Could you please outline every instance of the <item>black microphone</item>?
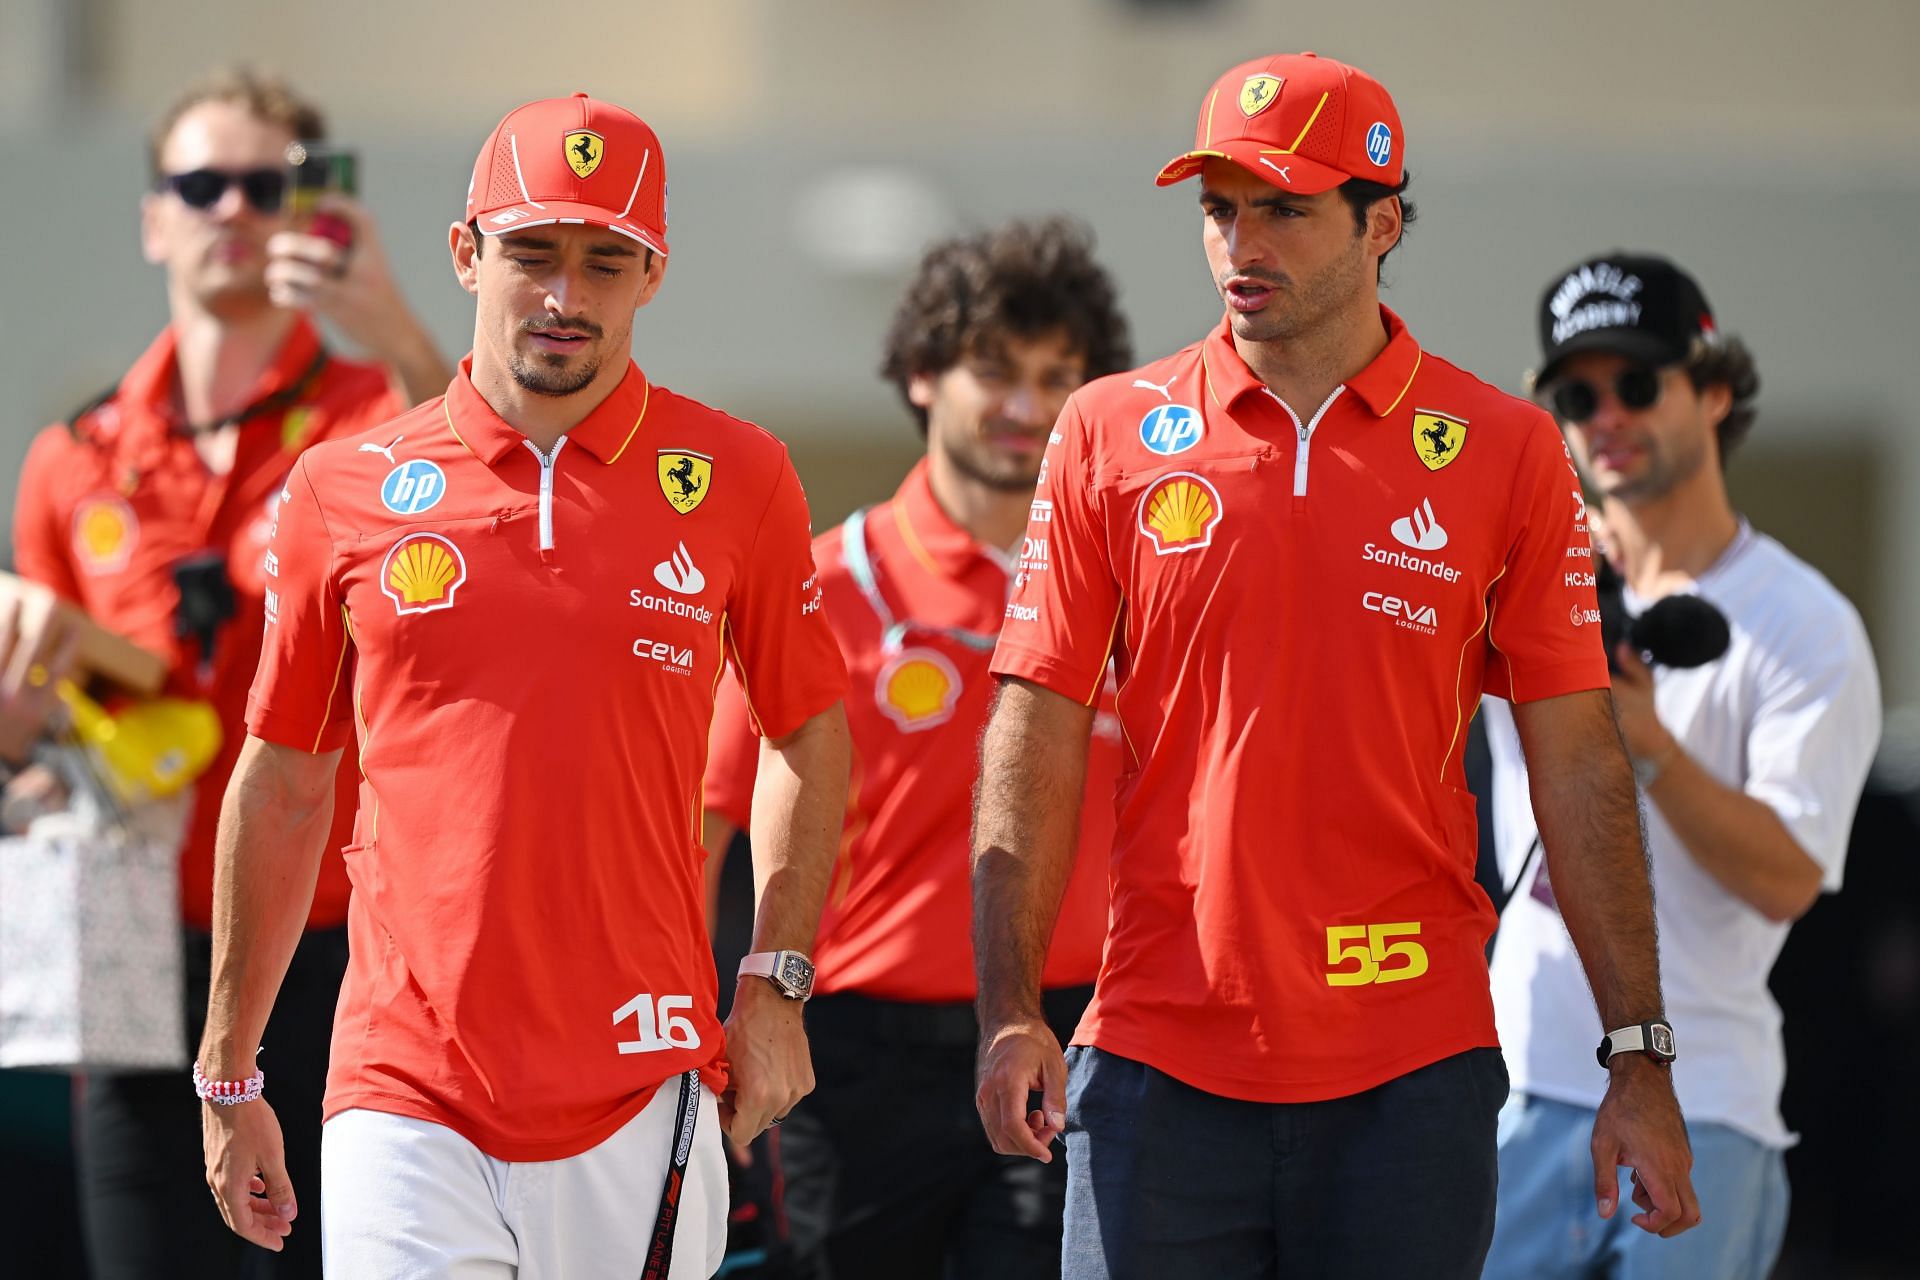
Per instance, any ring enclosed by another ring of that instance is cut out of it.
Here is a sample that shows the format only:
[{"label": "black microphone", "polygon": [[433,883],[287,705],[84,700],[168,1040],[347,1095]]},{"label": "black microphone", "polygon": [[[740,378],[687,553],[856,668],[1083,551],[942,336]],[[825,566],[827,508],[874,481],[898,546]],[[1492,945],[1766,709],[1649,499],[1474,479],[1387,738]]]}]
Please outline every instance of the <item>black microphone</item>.
[{"label": "black microphone", "polygon": [[1723,657],[1730,644],[1730,627],[1724,614],[1709,602],[1695,595],[1677,594],[1659,599],[1637,616],[1626,612],[1623,581],[1610,562],[1596,551],[1596,588],[1601,619],[1602,638],[1610,668],[1617,669],[1613,652],[1622,641],[1646,656],[1651,664],[1679,668],[1699,667]]},{"label": "black microphone", "polygon": [[1695,595],[1677,594],[1661,598],[1630,622],[1627,641],[1637,649],[1650,655],[1655,664],[1678,668],[1699,667],[1715,661],[1725,654],[1730,644],[1730,627],[1725,615],[1711,603]]}]

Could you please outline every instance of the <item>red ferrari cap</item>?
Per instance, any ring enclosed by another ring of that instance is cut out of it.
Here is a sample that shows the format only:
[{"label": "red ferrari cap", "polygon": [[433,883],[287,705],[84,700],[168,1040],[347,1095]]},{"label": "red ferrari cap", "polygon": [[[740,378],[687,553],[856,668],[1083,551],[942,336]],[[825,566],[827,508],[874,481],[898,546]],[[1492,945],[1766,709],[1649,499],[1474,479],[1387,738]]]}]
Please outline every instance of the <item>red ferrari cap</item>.
[{"label": "red ferrari cap", "polygon": [[666,255],[667,191],[662,148],[653,129],[628,110],[578,92],[570,97],[537,101],[516,108],[501,121],[478,154],[468,192],[465,214],[487,236],[556,222],[598,225],[629,236],[662,255]]},{"label": "red ferrari cap", "polygon": [[1305,195],[1328,191],[1353,177],[1396,186],[1403,176],[1403,141],[1398,113],[1384,86],[1367,74],[1343,63],[1309,53],[1272,55],[1236,66],[1218,79],[1202,102],[1194,148],[1169,162],[1158,174],[1156,185],[1170,185],[1198,174],[1207,158],[1228,158],[1278,187]]}]

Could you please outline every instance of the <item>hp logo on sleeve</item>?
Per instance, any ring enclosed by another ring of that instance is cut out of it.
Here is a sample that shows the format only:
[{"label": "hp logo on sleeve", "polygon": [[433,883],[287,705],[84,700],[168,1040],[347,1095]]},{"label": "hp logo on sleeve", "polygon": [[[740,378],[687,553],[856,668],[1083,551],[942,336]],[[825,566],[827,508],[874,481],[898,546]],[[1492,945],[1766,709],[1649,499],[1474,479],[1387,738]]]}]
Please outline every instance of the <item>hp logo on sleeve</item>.
[{"label": "hp logo on sleeve", "polygon": [[446,493],[446,482],[443,470],[432,462],[422,459],[412,459],[395,467],[385,478],[380,491],[382,502],[393,513],[404,516],[418,515],[434,507]]}]

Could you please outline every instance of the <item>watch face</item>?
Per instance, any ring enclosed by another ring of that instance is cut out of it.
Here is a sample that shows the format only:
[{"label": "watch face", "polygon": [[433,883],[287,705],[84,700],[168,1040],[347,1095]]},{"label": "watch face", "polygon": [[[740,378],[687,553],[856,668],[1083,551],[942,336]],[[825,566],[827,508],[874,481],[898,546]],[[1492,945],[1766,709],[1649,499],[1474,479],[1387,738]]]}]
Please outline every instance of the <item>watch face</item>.
[{"label": "watch face", "polygon": [[778,975],[780,984],[792,995],[803,998],[809,994],[813,978],[813,968],[807,960],[796,954],[786,954],[781,959]]},{"label": "watch face", "polygon": [[1675,1054],[1673,1033],[1670,1028],[1662,1024],[1654,1024],[1649,1028],[1651,1047],[1656,1054],[1663,1057],[1671,1057]]}]

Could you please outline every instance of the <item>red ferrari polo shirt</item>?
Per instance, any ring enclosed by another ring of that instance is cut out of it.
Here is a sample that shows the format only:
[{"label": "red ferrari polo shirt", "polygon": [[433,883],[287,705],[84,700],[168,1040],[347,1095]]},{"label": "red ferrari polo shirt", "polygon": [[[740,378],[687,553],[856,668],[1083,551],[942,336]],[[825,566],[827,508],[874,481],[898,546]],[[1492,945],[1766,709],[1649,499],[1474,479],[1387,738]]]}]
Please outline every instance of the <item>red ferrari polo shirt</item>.
[{"label": "red ferrari polo shirt", "polygon": [[1424,351],[1384,307],[1385,350],[1321,406],[1287,407],[1240,360],[1226,326],[1172,358],[1083,387],[1061,415],[1029,531],[1050,541],[1051,563],[1015,593],[992,669],[1085,701],[1096,691],[1111,653],[1119,678],[1118,710],[1136,762],[1121,782],[1111,870],[1115,916],[1096,995],[1076,1039],[1146,1063],[1211,1093],[1263,1102],[1310,1101],[1355,1093],[1467,1048],[1497,1044],[1482,950],[1495,916],[1475,881],[1475,812],[1460,762],[1468,723],[1482,690],[1522,701],[1606,687],[1583,500],[1555,426],[1547,416]]},{"label": "red ferrari polo shirt", "polygon": [[[922,460],[891,499],[815,540],[829,621],[851,673],[847,712],[855,752],[847,818],[814,955],[819,993],[854,991],[874,998],[914,1002],[972,1002],[976,991],[971,943],[970,832],[974,762],[992,694],[988,664],[1006,609],[1011,579],[1046,561],[1046,543],[1028,539],[1017,558],[981,545],[949,518],[936,501]],[[1114,826],[1112,799],[1122,760],[1110,691],[1103,698],[1090,751],[1080,847],[1042,977],[1048,988],[1091,984],[1097,975],[1106,926],[1105,864]],[[749,818],[760,743],[735,689],[724,690],[716,717],[705,804],[744,828]],[[869,570],[857,569],[862,550]]]},{"label": "red ferrari polo shirt", "polygon": [[[130,369],[114,393],[71,423],[49,426],[35,439],[22,473],[13,523],[17,571],[80,606],[99,624],[172,659],[170,694],[208,700],[218,712],[224,733],[221,749],[200,781],[180,866],[183,918],[196,929],[210,928],[214,840],[220,802],[244,736],[245,699],[259,658],[266,585],[262,564],[275,504],[296,456],[311,443],[362,430],[406,408],[381,367],[324,355],[317,331],[302,317],[245,402],[262,408],[241,422],[233,465],[225,476],[210,473],[178,419],[176,335],[168,328]],[[224,558],[236,612],[217,632],[210,656],[195,638],[177,638],[173,624],[180,595],[172,571],[182,559],[208,553]],[[310,927],[337,927],[345,918],[349,886],[338,851],[351,836],[357,776],[349,760],[341,769],[332,829],[308,921]]]},{"label": "red ferrari polo shirt", "polygon": [[659,1082],[696,1066],[725,1083],[715,975],[704,928],[698,824],[714,692],[724,661],[737,663],[762,724],[782,735],[834,704],[846,684],[811,562],[806,503],[783,446],[766,432],[651,384],[638,368],[546,457],[496,415],[469,381],[467,362],[446,393],[372,433],[309,452],[296,467],[278,516],[264,651],[247,718],[254,735],[311,752],[334,748],[357,728],[363,777],[359,820],[349,849],[351,958],[334,1031],[326,1114],[360,1106],[446,1124],[501,1160],[557,1160],[590,1149],[639,1112]]}]

